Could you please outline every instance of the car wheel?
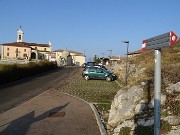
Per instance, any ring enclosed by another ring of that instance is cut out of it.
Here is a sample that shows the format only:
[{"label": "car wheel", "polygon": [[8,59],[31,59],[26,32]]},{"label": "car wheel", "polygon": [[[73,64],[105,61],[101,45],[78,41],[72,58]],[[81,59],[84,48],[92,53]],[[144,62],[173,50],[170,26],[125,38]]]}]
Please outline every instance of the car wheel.
[{"label": "car wheel", "polygon": [[85,75],[84,78],[85,80],[89,80],[89,76],[87,75]]},{"label": "car wheel", "polygon": [[106,79],[106,81],[109,81],[107,82],[111,81],[111,77],[109,76],[107,76]]}]

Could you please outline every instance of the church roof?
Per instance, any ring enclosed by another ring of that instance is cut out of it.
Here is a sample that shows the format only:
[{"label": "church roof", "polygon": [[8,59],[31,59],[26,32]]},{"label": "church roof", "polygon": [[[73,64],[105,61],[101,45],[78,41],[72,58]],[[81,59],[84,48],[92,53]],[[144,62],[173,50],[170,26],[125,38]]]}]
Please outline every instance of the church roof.
[{"label": "church roof", "polygon": [[40,44],[34,43],[20,42],[14,42],[10,43],[7,43],[1,44],[5,46],[10,46],[23,47],[31,48],[31,46],[35,46],[46,47],[50,47],[49,44]]},{"label": "church roof", "polygon": [[6,46],[10,46],[21,47],[32,48],[26,44],[25,44],[22,42],[13,42],[11,43],[5,43],[1,45]]}]

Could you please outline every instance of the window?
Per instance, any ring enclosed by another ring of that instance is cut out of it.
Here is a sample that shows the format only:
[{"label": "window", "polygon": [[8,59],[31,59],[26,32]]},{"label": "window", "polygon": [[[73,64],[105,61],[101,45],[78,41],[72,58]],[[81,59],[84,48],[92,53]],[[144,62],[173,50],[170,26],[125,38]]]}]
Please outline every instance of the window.
[{"label": "window", "polygon": [[26,49],[24,49],[24,52],[26,52]]},{"label": "window", "polygon": [[7,53],[7,56],[9,56],[9,53]]},{"label": "window", "polygon": [[23,54],[23,57],[27,57],[27,54]]},{"label": "window", "polygon": [[37,47],[35,47],[35,50],[37,50]]},{"label": "window", "polygon": [[97,72],[99,73],[103,73],[103,70],[99,68],[97,68]]},{"label": "window", "polygon": [[7,48],[7,52],[8,51],[11,49]]},{"label": "window", "polygon": [[92,67],[93,68],[89,68],[89,72],[95,72],[96,70],[96,69]]},{"label": "window", "polygon": [[16,52],[16,57],[18,57],[18,48],[16,48],[15,54]]},{"label": "window", "polygon": [[46,51],[46,48],[44,48],[44,51]]},{"label": "window", "polygon": [[19,40],[21,40],[21,35],[19,35]]}]

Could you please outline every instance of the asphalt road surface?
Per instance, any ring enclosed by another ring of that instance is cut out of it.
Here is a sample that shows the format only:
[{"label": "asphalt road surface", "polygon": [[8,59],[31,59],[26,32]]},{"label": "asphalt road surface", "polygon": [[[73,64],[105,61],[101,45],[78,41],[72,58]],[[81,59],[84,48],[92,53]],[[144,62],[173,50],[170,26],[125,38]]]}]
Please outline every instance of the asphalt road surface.
[{"label": "asphalt road surface", "polygon": [[12,108],[12,107],[16,106],[41,93],[46,90],[50,89],[51,88],[56,88],[60,85],[62,85],[65,83],[64,80],[72,75],[79,70],[79,67],[63,67],[65,68],[60,68],[49,72],[22,80],[15,82],[9,84],[5,86],[1,86],[0,89],[0,114],[5,111]]}]

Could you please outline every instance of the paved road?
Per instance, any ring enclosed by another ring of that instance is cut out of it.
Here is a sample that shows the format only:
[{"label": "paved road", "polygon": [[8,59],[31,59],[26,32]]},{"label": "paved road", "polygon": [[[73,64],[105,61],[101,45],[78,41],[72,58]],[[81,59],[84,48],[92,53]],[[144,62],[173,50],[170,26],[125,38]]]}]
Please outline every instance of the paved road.
[{"label": "paved road", "polygon": [[78,99],[64,94],[59,91],[54,90],[50,89],[19,105],[1,114],[0,115],[0,135],[101,135],[93,112],[88,104]]},{"label": "paved road", "polygon": [[[100,133],[95,116],[89,104],[77,98],[64,94],[56,88],[64,86],[71,77],[79,73],[80,68],[74,67],[65,67],[67,68],[60,69],[35,77],[14,83],[3,88],[0,88],[0,107],[1,111],[0,116],[0,135],[62,135],[100,135]],[[17,105],[16,108],[12,106]],[[7,110],[4,112],[2,111]]]},{"label": "paved road", "polygon": [[64,79],[69,77],[79,70],[79,68],[77,67],[67,67],[55,70],[54,70],[50,72],[46,73],[33,77],[16,82],[3,87],[0,87],[0,114],[5,111],[21,103],[26,101],[31,98],[46,90],[51,88],[55,88],[64,83]]}]

